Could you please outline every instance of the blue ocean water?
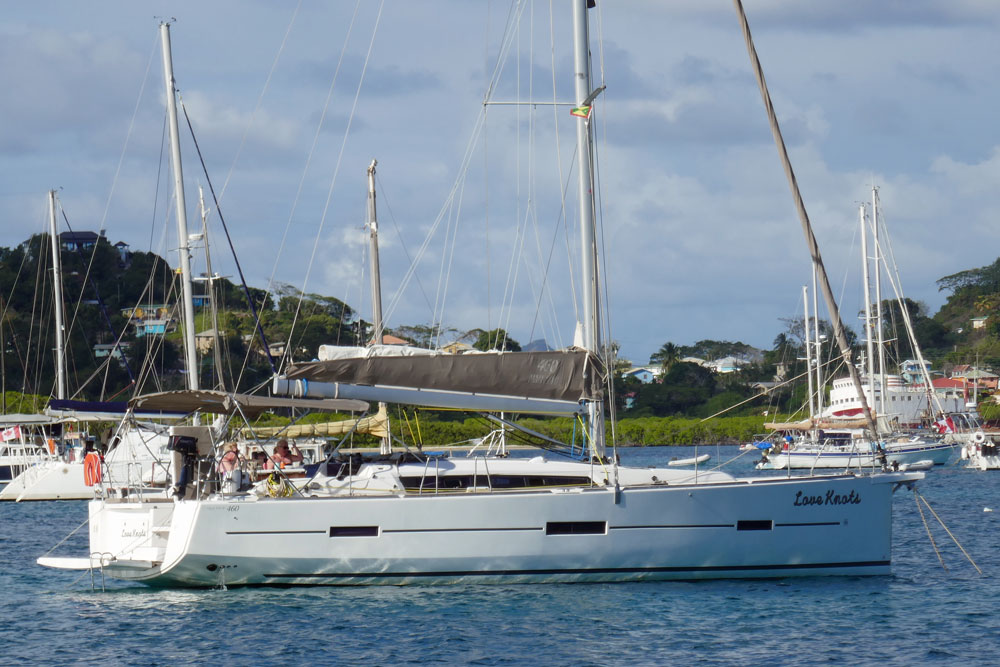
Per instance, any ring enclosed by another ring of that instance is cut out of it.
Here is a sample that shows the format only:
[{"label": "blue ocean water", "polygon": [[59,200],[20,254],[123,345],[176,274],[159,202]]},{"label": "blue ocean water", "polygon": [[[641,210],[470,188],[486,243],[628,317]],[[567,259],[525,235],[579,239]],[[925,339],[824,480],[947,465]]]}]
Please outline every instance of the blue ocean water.
[{"label": "blue ocean water", "polygon": [[[797,578],[779,580],[489,586],[330,588],[251,588],[223,590],[157,590],[107,580],[107,592],[91,590],[91,575],[45,570],[34,561],[86,521],[86,502],[0,503],[0,588],[5,612],[0,630],[0,659],[5,664],[173,665],[178,664],[403,664],[408,663],[605,665],[610,664],[691,665],[936,664],[995,665],[1000,661],[1000,473],[983,473],[952,465],[933,469],[918,489],[984,572],[981,577],[930,513],[923,511],[948,570],[939,563],[911,493],[899,491],[894,502],[894,575],[887,577]],[[693,454],[693,448],[621,449],[623,464],[649,465]],[[81,555],[87,551],[85,525],[61,546],[58,553]],[[736,447],[702,447],[715,461],[737,456]],[[743,456],[728,470],[749,473],[753,457]]]}]

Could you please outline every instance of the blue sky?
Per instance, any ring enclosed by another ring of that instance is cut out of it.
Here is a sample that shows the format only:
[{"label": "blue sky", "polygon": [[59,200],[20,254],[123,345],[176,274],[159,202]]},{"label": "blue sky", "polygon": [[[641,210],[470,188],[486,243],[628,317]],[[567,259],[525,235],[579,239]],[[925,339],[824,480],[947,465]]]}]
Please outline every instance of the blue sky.
[{"label": "blue sky", "polygon": [[[509,16],[519,17],[493,100],[570,101],[569,28],[561,3],[535,3],[388,0],[380,2],[67,2],[9,3],[0,19],[0,245],[12,246],[44,227],[46,191],[54,187],[75,230],[105,228],[109,237],[177,259],[161,148],[164,97],[156,16],[176,17],[172,30],[175,74],[217,190],[226,185],[221,205],[250,284],[285,283],[343,299],[368,314],[364,223],[365,167],[377,157],[384,297],[390,326],[440,322],[457,330],[504,326],[521,342],[543,337],[560,345],[572,342],[576,204],[572,124],[565,108],[490,106],[483,133],[473,135]],[[601,2],[591,17],[597,80],[608,86],[595,111],[612,336],[628,358],[641,364],[663,343],[725,338],[768,348],[785,318],[801,313],[801,285],[810,280],[805,245],[766,122],[731,3],[681,0],[674,2]],[[991,263],[1000,255],[1000,163],[995,36],[1000,25],[1000,5],[984,0],[805,3],[788,0],[748,0],[745,5],[803,194],[834,285],[849,314],[859,307],[857,208],[877,184],[904,290],[934,313],[944,300],[934,281],[950,273]],[[201,170],[189,141],[183,148],[191,224]],[[236,274],[213,214],[213,264],[222,274]],[[432,228],[436,229],[405,287],[407,270]],[[467,150],[469,171],[459,179]]]}]

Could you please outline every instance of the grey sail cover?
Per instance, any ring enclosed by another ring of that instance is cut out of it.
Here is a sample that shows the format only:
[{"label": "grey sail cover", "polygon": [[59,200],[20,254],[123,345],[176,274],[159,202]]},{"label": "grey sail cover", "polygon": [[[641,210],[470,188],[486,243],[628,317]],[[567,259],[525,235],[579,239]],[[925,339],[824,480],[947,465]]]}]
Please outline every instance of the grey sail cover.
[{"label": "grey sail cover", "polygon": [[598,359],[586,350],[573,348],[567,350],[536,352],[497,352],[456,354],[440,353],[423,356],[379,356],[307,362],[291,365],[285,375],[286,379],[377,386],[390,386],[571,401],[595,400],[601,397],[603,378]]}]

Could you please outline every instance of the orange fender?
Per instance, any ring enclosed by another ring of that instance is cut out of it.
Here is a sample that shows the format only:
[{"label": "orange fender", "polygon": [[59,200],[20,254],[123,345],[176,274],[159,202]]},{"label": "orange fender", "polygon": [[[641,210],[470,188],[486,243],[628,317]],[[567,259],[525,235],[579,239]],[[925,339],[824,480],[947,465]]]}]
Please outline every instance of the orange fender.
[{"label": "orange fender", "polygon": [[102,474],[100,456],[94,452],[89,452],[84,459],[84,481],[87,486],[93,486],[101,481]]}]

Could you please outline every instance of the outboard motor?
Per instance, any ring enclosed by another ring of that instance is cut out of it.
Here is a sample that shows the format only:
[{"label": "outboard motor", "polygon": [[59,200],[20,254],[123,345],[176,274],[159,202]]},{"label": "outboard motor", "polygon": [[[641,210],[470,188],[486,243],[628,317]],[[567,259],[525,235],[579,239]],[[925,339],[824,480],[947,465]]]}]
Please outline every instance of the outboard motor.
[{"label": "outboard motor", "polygon": [[212,453],[212,441],[209,427],[203,426],[171,426],[169,432],[170,437],[167,447],[172,453],[171,458],[171,471],[172,481],[171,494],[178,500],[193,496],[193,487],[189,495],[189,486],[195,477],[197,468],[196,464],[200,458],[210,457]]}]

